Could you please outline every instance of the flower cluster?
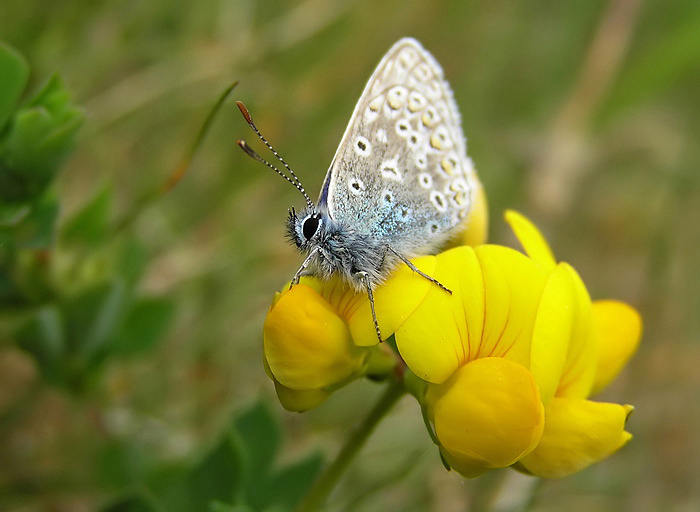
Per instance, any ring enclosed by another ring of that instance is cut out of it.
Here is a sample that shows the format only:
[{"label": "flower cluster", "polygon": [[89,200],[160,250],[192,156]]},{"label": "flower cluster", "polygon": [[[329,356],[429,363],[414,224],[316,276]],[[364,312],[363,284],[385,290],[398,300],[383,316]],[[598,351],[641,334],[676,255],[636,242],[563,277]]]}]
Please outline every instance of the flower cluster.
[{"label": "flower cluster", "polygon": [[301,283],[276,295],[264,326],[265,365],[284,407],[301,412],[320,404],[337,388],[361,376],[388,376],[400,373],[423,409],[426,423],[445,463],[461,474],[471,478],[493,468],[509,467],[543,477],[560,477],[576,472],[612,454],[632,437],[624,428],[632,406],[590,401],[589,397],[607,386],[635,351],[641,335],[641,319],[633,308],[616,300],[592,301],[580,277],[568,263],[557,263],[539,231],[523,216],[511,211],[505,215],[526,253],[498,245],[459,246],[437,255],[413,259],[416,266],[452,290],[452,296],[403,266],[374,294],[377,315],[382,333],[393,333],[395,343],[377,343],[367,299],[337,280],[325,281],[304,277]]}]

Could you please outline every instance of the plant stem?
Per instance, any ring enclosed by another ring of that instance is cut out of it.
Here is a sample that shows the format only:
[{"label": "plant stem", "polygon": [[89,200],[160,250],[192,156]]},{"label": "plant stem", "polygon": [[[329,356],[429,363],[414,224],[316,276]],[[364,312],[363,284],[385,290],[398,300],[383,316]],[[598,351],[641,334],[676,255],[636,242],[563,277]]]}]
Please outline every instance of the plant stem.
[{"label": "plant stem", "polygon": [[313,512],[323,503],[334,488],[344,472],[354,458],[359,452],[375,428],[397,402],[405,392],[402,382],[398,379],[391,379],[390,383],[378,401],[362,422],[350,435],[336,458],[320,476],[296,510],[296,512]]}]

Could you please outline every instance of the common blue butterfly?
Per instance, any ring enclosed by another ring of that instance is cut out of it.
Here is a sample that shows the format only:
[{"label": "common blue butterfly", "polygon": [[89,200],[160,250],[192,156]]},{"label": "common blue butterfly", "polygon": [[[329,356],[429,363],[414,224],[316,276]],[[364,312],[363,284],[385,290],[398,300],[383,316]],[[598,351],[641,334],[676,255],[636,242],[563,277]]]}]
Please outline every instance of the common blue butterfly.
[{"label": "common blue butterfly", "polygon": [[285,167],[286,174],[262,158],[243,141],[237,142],[248,154],[274,170],[298,189],[305,198],[306,208],[298,215],[292,207],[288,222],[288,236],[306,257],[291,281],[298,284],[301,275],[312,274],[323,278],[338,275],[357,290],[368,292],[377,337],[382,341],[374,306],[373,292],[401,262],[450,293],[446,287],[414,266],[409,258],[432,253],[461,230],[480,186],[472,162],[467,156],[459,113],[450,88],[437,61],[414,38],[403,38],[391,47],[372,74],[357,104],[328,171],[317,204],[312,202],[297,176],[260,133],[245,106],[237,102],[247,122]]}]

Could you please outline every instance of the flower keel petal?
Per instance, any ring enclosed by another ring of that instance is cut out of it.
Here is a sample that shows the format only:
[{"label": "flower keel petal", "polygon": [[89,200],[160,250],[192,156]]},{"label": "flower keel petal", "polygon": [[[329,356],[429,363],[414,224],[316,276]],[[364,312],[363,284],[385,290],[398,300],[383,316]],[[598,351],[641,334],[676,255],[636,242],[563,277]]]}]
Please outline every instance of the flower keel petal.
[{"label": "flower keel petal", "polygon": [[605,458],[617,450],[630,440],[632,436],[624,430],[626,420],[633,408],[627,405],[594,402],[580,399],[554,398],[545,410],[545,427],[540,441],[534,451],[522,459],[519,464],[528,472],[541,477],[550,478],[563,477],[581,470],[588,466]]},{"label": "flower keel petal", "polygon": [[429,385],[425,398],[429,418],[433,421],[437,437],[441,445],[441,451],[447,462],[458,472],[469,477],[476,476],[487,469],[509,466],[531,451],[538,444],[544,425],[544,410],[540,401],[537,387],[528,370],[521,365],[502,358],[481,358],[462,366],[448,381],[441,385]]},{"label": "flower keel petal", "polygon": [[302,283],[281,294],[266,318],[263,330],[265,359],[275,380],[286,387],[297,390],[309,390],[330,387],[360,373],[367,354],[365,350],[353,344],[347,326],[327,301],[313,289]]}]

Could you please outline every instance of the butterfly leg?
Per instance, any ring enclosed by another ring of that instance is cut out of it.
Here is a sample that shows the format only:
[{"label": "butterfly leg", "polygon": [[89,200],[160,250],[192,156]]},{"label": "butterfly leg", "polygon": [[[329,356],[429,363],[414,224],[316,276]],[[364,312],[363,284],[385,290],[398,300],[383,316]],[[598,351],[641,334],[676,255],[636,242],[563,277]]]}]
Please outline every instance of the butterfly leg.
[{"label": "butterfly leg", "polygon": [[318,251],[318,248],[316,248],[307,256],[293,277],[290,283],[290,290],[294,284],[298,284],[300,279],[305,273],[306,268],[308,267],[312,259]]},{"label": "butterfly leg", "polygon": [[373,294],[370,277],[368,273],[363,271],[359,271],[358,275],[362,276],[365,283],[371,308],[371,312],[377,336],[380,343],[383,343],[381,332],[378,323],[376,314]]},{"label": "butterfly leg", "polygon": [[450,294],[453,292],[445,286],[434,278],[426,274],[415,266],[411,261],[401,254],[395,250],[390,246],[388,246],[388,250],[390,251],[405,263],[410,269],[438,286]]}]

